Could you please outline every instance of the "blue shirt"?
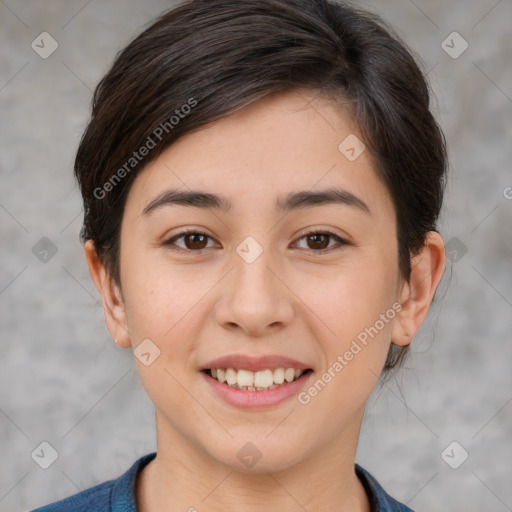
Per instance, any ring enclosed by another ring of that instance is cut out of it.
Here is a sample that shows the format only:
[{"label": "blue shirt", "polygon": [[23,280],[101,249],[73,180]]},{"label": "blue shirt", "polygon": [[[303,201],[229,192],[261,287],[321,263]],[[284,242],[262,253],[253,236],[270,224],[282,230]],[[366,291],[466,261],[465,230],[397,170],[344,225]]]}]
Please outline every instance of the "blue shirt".
[{"label": "blue shirt", "polygon": [[[31,511],[32,512],[137,512],[135,498],[136,480],[140,470],[156,456],[156,451],[138,459],[131,468],[118,478],[104,482],[59,501]],[[410,508],[398,502],[390,496],[386,492],[372,475],[359,465],[355,464],[356,473],[367,493],[371,507],[371,512],[414,512]]]}]

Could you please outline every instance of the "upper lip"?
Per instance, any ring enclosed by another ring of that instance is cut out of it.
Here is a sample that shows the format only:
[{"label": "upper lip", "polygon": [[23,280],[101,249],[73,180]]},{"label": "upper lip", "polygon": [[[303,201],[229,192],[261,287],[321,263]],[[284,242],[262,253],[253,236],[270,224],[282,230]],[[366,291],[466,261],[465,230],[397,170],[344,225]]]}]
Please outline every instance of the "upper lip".
[{"label": "upper lip", "polygon": [[254,356],[243,354],[231,354],[213,360],[207,363],[203,366],[202,370],[212,369],[224,369],[228,368],[239,369],[243,369],[253,371],[258,371],[267,369],[284,368],[290,368],[306,370],[312,367],[288,357],[277,355],[270,355]]}]

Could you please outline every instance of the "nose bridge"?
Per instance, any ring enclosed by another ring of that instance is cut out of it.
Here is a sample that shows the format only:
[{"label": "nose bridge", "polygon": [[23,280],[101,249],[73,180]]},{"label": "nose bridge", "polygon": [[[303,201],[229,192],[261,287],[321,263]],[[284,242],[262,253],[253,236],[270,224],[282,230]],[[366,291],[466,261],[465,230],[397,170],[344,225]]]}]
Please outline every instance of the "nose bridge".
[{"label": "nose bridge", "polygon": [[273,252],[271,248],[264,248],[253,236],[248,236],[236,247],[236,251],[233,255],[233,263],[234,269],[229,284],[230,289],[223,299],[223,305],[218,311],[218,321],[225,324],[236,324],[248,333],[255,333],[262,332],[275,325],[289,322],[291,315],[291,305],[280,281],[273,273],[277,272],[272,268],[277,265],[271,259]]},{"label": "nose bridge", "polygon": [[[265,248],[252,236],[248,236],[237,246],[235,260],[234,264],[236,269],[236,273],[234,285],[234,295],[241,304],[245,307],[254,311],[265,308],[269,309],[274,298],[276,290],[275,284],[270,281],[275,278],[268,268],[272,266],[271,257],[271,250],[268,246]],[[263,304],[261,300],[265,301]]]}]

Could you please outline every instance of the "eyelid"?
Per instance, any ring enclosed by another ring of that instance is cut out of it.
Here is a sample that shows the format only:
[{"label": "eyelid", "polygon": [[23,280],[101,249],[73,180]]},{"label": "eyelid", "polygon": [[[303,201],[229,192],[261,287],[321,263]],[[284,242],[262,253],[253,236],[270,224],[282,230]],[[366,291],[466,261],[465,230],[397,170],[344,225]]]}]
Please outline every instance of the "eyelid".
[{"label": "eyelid", "polygon": [[[308,236],[315,234],[321,234],[329,236],[337,241],[337,245],[322,250],[306,249],[300,249],[315,254],[323,254],[346,245],[351,245],[350,242],[330,229],[313,228],[308,231],[301,234],[294,240],[297,242]],[[212,236],[198,228],[188,228],[173,235],[169,238],[165,239],[162,243],[163,246],[173,246],[175,241],[189,234],[194,234],[203,235],[212,240],[216,240]],[[172,249],[173,251],[190,254],[195,253],[201,254],[209,248],[207,248],[196,250],[185,249],[175,245]]]}]

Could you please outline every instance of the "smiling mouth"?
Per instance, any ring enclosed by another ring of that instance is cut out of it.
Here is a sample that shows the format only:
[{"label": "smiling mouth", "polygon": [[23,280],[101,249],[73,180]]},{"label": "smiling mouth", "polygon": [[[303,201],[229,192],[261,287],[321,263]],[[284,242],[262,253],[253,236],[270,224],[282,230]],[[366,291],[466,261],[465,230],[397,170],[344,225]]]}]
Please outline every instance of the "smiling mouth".
[{"label": "smiling mouth", "polygon": [[277,388],[292,382],[307,374],[312,373],[312,369],[279,368],[262,370],[254,372],[249,370],[229,368],[213,368],[203,370],[208,376],[234,389],[253,391],[262,391]]}]

